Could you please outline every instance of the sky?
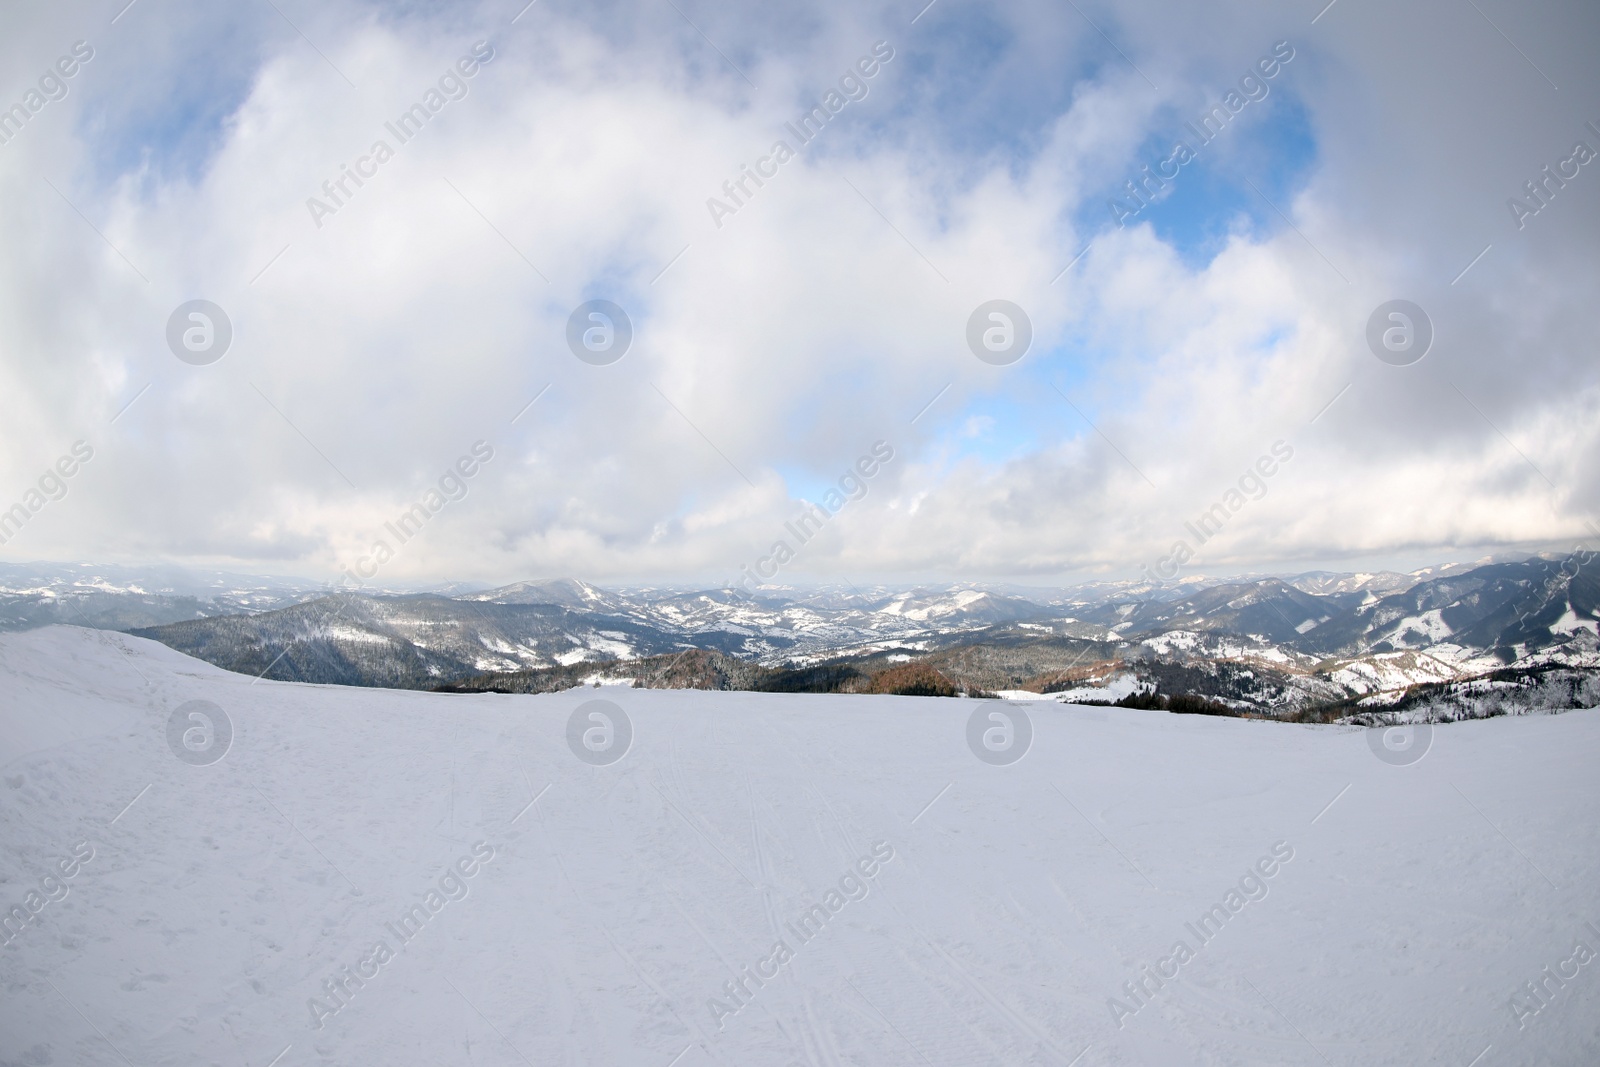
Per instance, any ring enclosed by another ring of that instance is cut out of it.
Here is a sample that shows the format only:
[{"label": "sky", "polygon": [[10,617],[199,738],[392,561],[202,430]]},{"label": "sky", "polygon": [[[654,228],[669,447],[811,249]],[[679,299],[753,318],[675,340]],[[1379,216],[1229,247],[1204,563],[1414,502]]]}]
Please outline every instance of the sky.
[{"label": "sky", "polygon": [[388,584],[578,576],[596,582],[731,583],[753,569],[763,582],[1052,581],[1395,566],[1600,543],[1594,295],[1600,288],[1600,9],[1582,0],[1187,4],[1147,2],[715,5],[698,0],[466,3],[112,1],[6,5],[0,23],[0,357],[0,559],[182,564]]}]

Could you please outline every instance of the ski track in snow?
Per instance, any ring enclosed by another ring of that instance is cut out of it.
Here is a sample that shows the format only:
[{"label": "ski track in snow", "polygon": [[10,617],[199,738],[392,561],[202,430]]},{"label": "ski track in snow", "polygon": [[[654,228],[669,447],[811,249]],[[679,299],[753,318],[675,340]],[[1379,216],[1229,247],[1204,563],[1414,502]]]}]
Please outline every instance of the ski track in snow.
[{"label": "ski track in snow", "polygon": [[[1035,703],[1033,750],[1013,766],[988,766],[965,748],[969,700],[606,689],[634,722],[633,750],[605,768],[579,762],[566,745],[566,718],[593,690],[534,696],[447,695],[253,681],[137,638],[57,626],[0,637],[0,910],[19,905],[81,840],[95,854],[0,952],[0,1065],[376,1064],[860,1067],[1443,1064],[1484,1066],[1600,1063],[1600,959],[1585,965],[1520,1029],[1509,1001],[1582,942],[1600,952],[1599,712],[1437,725],[1425,758],[1409,767],[1381,762],[1363,731]],[[168,715],[193,698],[222,706],[234,728],[228,755],[208,767],[181,763],[167,746]],[[388,928],[480,840],[495,853],[403,948]],[[1187,929],[1281,840],[1295,856],[1206,944]],[[895,853],[812,939],[800,942],[788,927],[880,841]],[[306,1002],[382,937],[396,954],[317,1030]],[[1182,938],[1195,956],[1119,1026],[1107,1003]],[[707,1004],[778,940],[794,954],[721,1025]]]}]

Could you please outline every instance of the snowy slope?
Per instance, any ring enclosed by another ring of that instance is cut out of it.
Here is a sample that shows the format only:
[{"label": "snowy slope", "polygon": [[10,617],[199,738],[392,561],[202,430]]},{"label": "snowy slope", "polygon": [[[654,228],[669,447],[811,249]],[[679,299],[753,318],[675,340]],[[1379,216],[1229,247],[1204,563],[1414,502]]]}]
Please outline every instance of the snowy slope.
[{"label": "snowy slope", "polygon": [[[29,916],[0,952],[0,1064],[37,1064],[734,1065],[1209,1064],[1591,1064],[1600,1062],[1600,830],[1600,716],[1587,712],[1436,727],[1418,763],[1380,760],[1366,731],[1035,703],[604,689],[539,696],[448,695],[255,682],[126,635],[55,627],[0,638],[0,906]],[[631,749],[610,766],[581,760],[566,738],[572,712],[603,695],[632,721]],[[194,699],[214,701],[233,727],[225,757],[206,766],[180,760],[168,743],[168,717]],[[967,745],[969,715],[1002,709],[1031,715],[1032,749],[1010,766],[981,761]],[[1571,975],[1535,1013],[1522,987],[1548,968]],[[790,929],[814,903],[827,920],[809,940]],[[1226,920],[1205,940],[1190,929],[1216,904]],[[414,905],[422,915],[408,944],[393,929]],[[349,996],[336,1013],[322,983],[342,979]]]}]

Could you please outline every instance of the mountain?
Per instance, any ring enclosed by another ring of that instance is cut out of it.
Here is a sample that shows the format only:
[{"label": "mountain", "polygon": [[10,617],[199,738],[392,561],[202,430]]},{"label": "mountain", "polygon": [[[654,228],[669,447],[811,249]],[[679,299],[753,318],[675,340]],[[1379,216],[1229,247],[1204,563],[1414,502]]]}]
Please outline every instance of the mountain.
[{"label": "mountain", "polygon": [[1023,600],[963,588],[935,591],[744,597],[728,591],[607,592],[573,579],[521,583],[459,597],[419,594],[396,596],[342,594],[271,611],[132,628],[135,632],[228,669],[285,680],[410,687],[453,683],[481,674],[568,666],[586,662],[625,661],[692,648],[711,650],[771,665],[810,662],[842,654],[867,654],[888,647],[921,647],[1004,620],[1047,617],[1051,612]]},{"label": "mountain", "polygon": [[641,657],[693,646],[739,651],[743,640],[727,632],[698,633],[693,645],[672,634],[621,616],[575,612],[559,604],[499,603],[426,594],[388,597],[342,594],[259,614],[196,620],[131,631],[230,670],[274,679],[407,688],[427,688],[483,673]]},{"label": "mountain", "polygon": [[1270,578],[1237,584],[1221,584],[1197,590],[1175,599],[1134,601],[1101,605],[1085,613],[1084,618],[1104,624],[1118,634],[1151,634],[1177,630],[1218,631],[1239,634],[1259,634],[1279,642],[1289,642],[1343,612],[1359,594],[1313,595],[1279,579]]},{"label": "mountain", "polygon": [[626,602],[620,597],[574,579],[549,579],[521,582],[461,597],[460,599],[491,602],[499,604],[541,604],[556,605],[578,610],[614,613],[623,609]]},{"label": "mountain", "polygon": [[[1390,699],[1414,686],[1450,684],[1508,668],[1600,668],[1600,567],[1574,556],[1431,568],[1408,575],[1310,573],[1290,577],[1198,578],[1162,585],[1111,581],[1064,590],[1024,590],[970,585],[762,590],[604,589],[570,578],[525,581],[487,590],[321,596],[288,587],[213,579],[208,599],[150,592],[151,585],[76,572],[28,595],[48,598],[58,615],[65,605],[232,670],[271,678],[369,686],[503,688],[495,676],[519,676],[531,691],[592,680],[654,684],[776,685],[825,691],[871,686],[880,673],[919,663],[967,691],[1109,702],[1138,692],[1189,693],[1276,715]],[[689,670],[671,659],[691,649],[726,657]],[[813,671],[775,679],[769,670]]]},{"label": "mountain", "polygon": [[931,591],[919,589],[880,599],[872,609],[879,614],[898,617],[915,622],[954,625],[986,624],[1047,618],[1054,614],[1047,608],[1019,597],[1001,595],[968,586],[955,586]]},{"label": "mountain", "polygon": [[1578,556],[1561,559],[1532,558],[1522,562],[1490,564],[1457,574],[1421,582],[1404,591],[1380,598],[1371,597],[1325,627],[1305,635],[1298,645],[1307,651],[1349,654],[1368,650],[1417,649],[1446,645],[1496,652],[1509,662],[1531,653],[1584,647],[1583,635],[1594,638],[1597,627],[1597,604],[1600,600],[1600,565],[1576,566]]},{"label": "mountain", "polygon": [[197,572],[175,567],[122,567],[85,564],[32,563],[28,564],[0,564],[0,631],[22,630],[52,624],[80,625],[106,629],[125,630],[179,621],[269,610],[315,596],[315,586],[308,582],[240,575],[221,571]]},{"label": "mountain", "polygon": [[1303,573],[1285,580],[1303,592],[1319,595],[1372,592],[1381,595],[1402,591],[1432,575],[1406,574],[1389,571],[1349,574],[1321,571]]}]

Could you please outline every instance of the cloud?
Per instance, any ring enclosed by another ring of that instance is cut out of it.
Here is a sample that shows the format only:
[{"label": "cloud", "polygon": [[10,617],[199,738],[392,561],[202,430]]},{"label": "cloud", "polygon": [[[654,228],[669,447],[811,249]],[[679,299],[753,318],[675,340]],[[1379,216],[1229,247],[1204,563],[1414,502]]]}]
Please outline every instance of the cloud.
[{"label": "cloud", "polygon": [[[521,15],[485,5],[426,11],[334,3],[263,18],[132,9],[111,26],[97,7],[53,6],[4,46],[7,69],[33,71],[82,38],[97,50],[74,87],[0,150],[0,342],[1,478],[19,492],[77,438],[97,453],[70,493],[1,550],[12,558],[182,559],[334,576],[476,440],[492,441],[497,459],[383,571],[387,581],[578,574],[594,579],[727,580],[799,508],[790,473],[825,479],[882,438],[901,459],[791,567],[795,577],[1133,574],[1276,439],[1291,442],[1297,457],[1196,564],[1221,569],[1581,537],[1597,500],[1591,312],[1600,163],[1585,168],[1519,231],[1504,202],[1581,139],[1600,150],[1593,65],[1579,47],[1597,16],[1576,3],[1500,20],[1528,61],[1471,10],[1438,3],[1398,14],[1339,4],[1315,23],[1235,3],[1205,14],[1153,5],[1083,8],[1121,53],[1079,14],[1040,5],[1001,10],[818,8],[806,16],[684,10],[629,3],[597,12],[545,1]],[[1278,40],[1297,49],[1268,100],[1251,106],[1134,225],[1114,227],[1103,205],[1186,115],[1200,113]],[[1432,352],[1409,368],[1378,363],[1364,342],[1368,314],[1394,296],[1421,303],[1437,329]],[[1036,333],[1028,357],[1009,368],[979,363],[965,347],[966,316],[997,296],[1027,308]],[[631,350],[609,367],[578,362],[563,340],[572,308],[596,296],[622,304],[635,326]],[[167,316],[194,297],[218,302],[234,324],[234,344],[219,363],[191,367],[166,349]],[[808,146],[784,130],[880,40],[895,54]],[[408,141],[387,128],[481,40],[494,56]],[[717,227],[705,203],[781,138],[799,153]],[[382,140],[393,155],[320,220],[306,206]],[[1275,151],[1274,107],[1303,116],[1311,148]],[[1210,212],[1219,220],[1202,247],[1167,212]],[[975,454],[960,441],[992,423],[1004,444]]]}]

